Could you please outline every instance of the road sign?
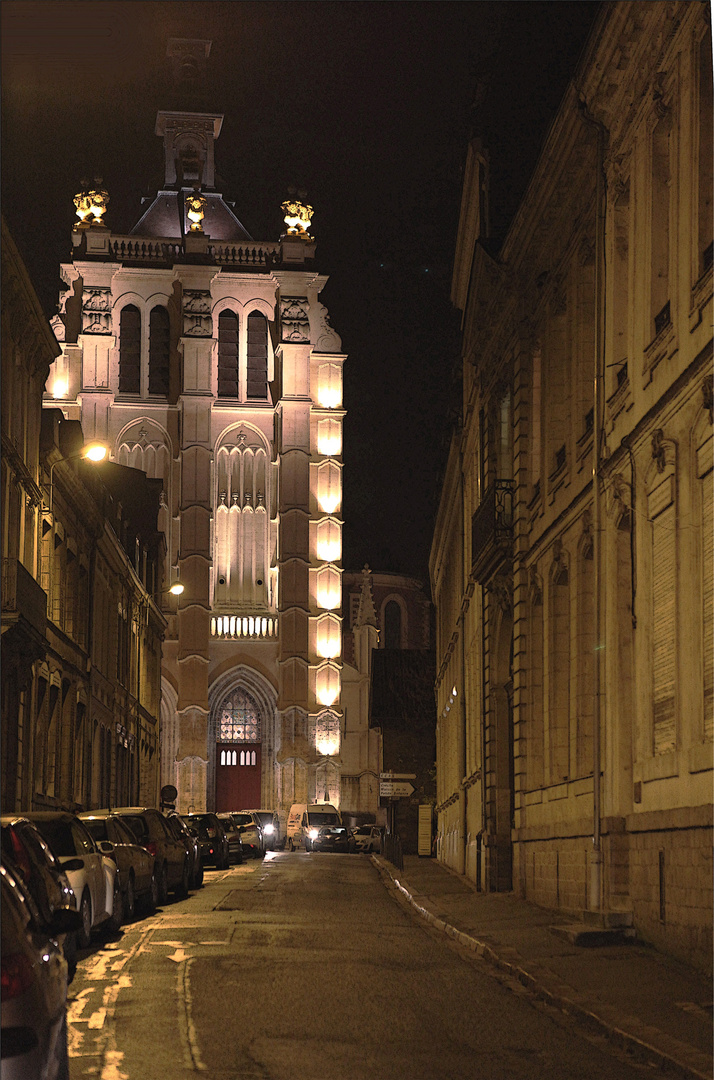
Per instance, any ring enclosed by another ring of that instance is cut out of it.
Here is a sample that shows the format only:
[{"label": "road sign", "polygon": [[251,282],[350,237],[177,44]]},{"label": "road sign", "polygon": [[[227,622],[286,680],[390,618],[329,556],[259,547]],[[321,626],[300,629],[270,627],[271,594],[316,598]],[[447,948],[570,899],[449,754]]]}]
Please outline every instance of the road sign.
[{"label": "road sign", "polygon": [[412,784],[408,782],[401,782],[386,781],[382,780],[380,783],[380,797],[407,797],[414,793],[414,788]]},{"label": "road sign", "polygon": [[411,780],[416,779],[416,774],[405,774],[390,772],[380,773],[380,780],[383,781],[406,780]]}]

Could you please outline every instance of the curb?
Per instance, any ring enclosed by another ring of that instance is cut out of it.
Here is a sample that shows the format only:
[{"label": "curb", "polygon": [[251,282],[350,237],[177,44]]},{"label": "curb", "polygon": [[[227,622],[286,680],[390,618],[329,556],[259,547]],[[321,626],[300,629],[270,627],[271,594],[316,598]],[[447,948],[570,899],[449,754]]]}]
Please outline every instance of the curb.
[{"label": "curb", "polygon": [[527,962],[511,947],[502,947],[499,951],[492,945],[460,930],[419,903],[405,879],[396,876],[399,872],[382,857],[373,854],[372,859],[380,874],[388,879],[405,900],[422,919],[499,970],[514,978],[538,998],[575,1019],[590,1031],[605,1037],[621,1050],[625,1051],[641,1062],[658,1067],[685,1080],[711,1080],[711,1064],[706,1054],[602,1002],[594,1003],[535,962],[526,967]]}]

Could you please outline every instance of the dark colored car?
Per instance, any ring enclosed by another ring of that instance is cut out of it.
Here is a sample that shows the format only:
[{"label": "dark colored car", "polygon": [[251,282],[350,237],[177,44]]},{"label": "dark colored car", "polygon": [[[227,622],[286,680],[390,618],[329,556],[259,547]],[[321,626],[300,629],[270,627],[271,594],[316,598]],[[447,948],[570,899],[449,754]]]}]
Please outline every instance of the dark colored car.
[{"label": "dark colored car", "polygon": [[117,865],[124,904],[124,916],[126,920],[134,919],[137,900],[144,903],[150,912],[154,911],[158,902],[158,886],[154,856],[144,847],[138,844],[129,826],[118,816],[109,811],[96,810],[83,813],[79,816],[103,853],[109,855]]},{"label": "dark colored car", "polygon": [[189,860],[191,888],[198,889],[203,885],[204,874],[201,847],[197,834],[190,830],[179,814],[174,810],[165,815],[169,827],[175,834],[181,838],[186,849]]},{"label": "dark colored car", "polygon": [[273,810],[258,809],[247,812],[255,814],[261,824],[263,836],[263,846],[265,851],[281,850],[284,846],[284,839],[281,835],[281,831],[279,815]]},{"label": "dark colored car", "polygon": [[180,897],[187,897],[190,884],[190,869],[189,860],[183,840],[178,838],[170,828],[163,814],[155,808],[127,807],[113,808],[112,813],[120,818],[131,830],[139,844],[147,849],[155,858],[156,877],[158,885],[158,904],[166,903],[170,890]]},{"label": "dark colored car", "polygon": [[66,1008],[69,967],[57,940],[61,935],[78,931],[81,916],[75,911],[64,908],[55,911],[50,922],[45,922],[31,896],[11,868],[3,865],[0,869],[0,958],[2,984],[0,1058],[0,1070],[3,1080],[26,1080],[36,1077],[46,1080],[65,1080],[69,1075]]},{"label": "dark colored car", "polygon": [[219,814],[218,816],[227,838],[229,850],[229,861],[235,864],[242,864],[244,855],[241,832],[230,816],[225,814]]},{"label": "dark colored car", "polygon": [[229,868],[229,850],[228,841],[222,825],[216,814],[211,812],[202,812],[187,815],[183,815],[183,819],[189,826],[197,829],[199,841],[200,840],[203,865],[214,865],[217,869],[224,870]]},{"label": "dark colored car", "polygon": [[355,840],[349,829],[342,825],[326,825],[319,828],[315,837],[310,839],[311,851],[326,851],[350,853],[356,850]]},{"label": "dark colored car", "polygon": [[[50,925],[56,912],[63,910],[77,911],[76,898],[60,863],[34,825],[24,817],[7,815],[0,818],[2,854],[2,863],[11,868],[14,877],[19,879],[31,896],[44,923]],[[77,964],[77,942],[75,933],[62,935],[60,940],[69,969],[69,982],[73,980]]]}]

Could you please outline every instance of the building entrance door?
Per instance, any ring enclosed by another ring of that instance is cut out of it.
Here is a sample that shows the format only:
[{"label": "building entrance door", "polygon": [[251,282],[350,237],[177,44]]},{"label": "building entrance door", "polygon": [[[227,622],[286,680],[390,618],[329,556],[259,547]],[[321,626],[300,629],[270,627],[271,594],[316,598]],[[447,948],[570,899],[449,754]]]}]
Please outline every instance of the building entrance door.
[{"label": "building entrance door", "polygon": [[261,744],[223,744],[219,742],[216,746],[216,812],[222,812],[256,808],[261,806]]}]

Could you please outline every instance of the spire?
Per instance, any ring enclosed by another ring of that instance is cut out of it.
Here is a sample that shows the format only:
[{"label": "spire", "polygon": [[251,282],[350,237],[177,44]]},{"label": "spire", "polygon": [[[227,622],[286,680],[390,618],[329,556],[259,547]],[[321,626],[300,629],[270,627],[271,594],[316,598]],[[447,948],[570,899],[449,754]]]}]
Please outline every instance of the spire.
[{"label": "spire", "polygon": [[164,139],[165,187],[198,187],[212,189],[215,183],[214,160],[214,143],[220,133],[223,116],[213,111],[203,111],[200,106],[206,79],[206,65],[211,46],[211,41],[170,38],[167,47],[167,56],[171,59],[175,102],[179,106],[178,111],[160,110],[157,117],[155,132]]},{"label": "spire", "polygon": [[372,626],[377,628],[377,620],[374,602],[372,594],[371,577],[371,572],[368,564],[365,564],[362,573],[362,581],[358,611],[354,627],[367,626]]}]

